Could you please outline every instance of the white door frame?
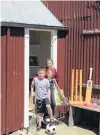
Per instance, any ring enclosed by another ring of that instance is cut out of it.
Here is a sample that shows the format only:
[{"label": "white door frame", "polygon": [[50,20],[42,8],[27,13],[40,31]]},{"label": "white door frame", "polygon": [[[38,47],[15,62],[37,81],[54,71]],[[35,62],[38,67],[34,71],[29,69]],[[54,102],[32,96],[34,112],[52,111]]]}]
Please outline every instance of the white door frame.
[{"label": "white door frame", "polygon": [[[2,78],[1,73],[1,68],[2,64],[1,66],[2,62],[1,64],[1,56],[2,58],[1,54],[2,56],[1,51],[1,45],[2,47],[1,43],[2,41],[0,37],[0,125],[2,124],[1,121],[1,108],[2,110],[1,105],[1,101],[2,103],[1,98],[1,76]],[[0,134],[1,132],[1,126],[0,127]],[[1,9],[1,4],[0,7]],[[1,30],[1,29],[0,28],[0,30]],[[5,51],[5,53],[6,53],[6,52]]]},{"label": "white door frame", "polygon": [[53,61],[53,65],[57,70],[57,31],[52,31],[51,34],[51,58]]},{"label": "white door frame", "polygon": [[29,125],[29,116],[28,118],[29,112],[29,29],[25,28],[25,32],[24,47],[24,126],[26,129]]},{"label": "white door frame", "polygon": [[51,59],[53,60],[54,66],[56,69],[57,67],[57,32],[56,30],[52,30],[38,29],[33,29],[25,28],[24,48],[24,126],[26,129],[29,125],[29,32],[30,30],[39,31],[50,31],[51,33]]}]

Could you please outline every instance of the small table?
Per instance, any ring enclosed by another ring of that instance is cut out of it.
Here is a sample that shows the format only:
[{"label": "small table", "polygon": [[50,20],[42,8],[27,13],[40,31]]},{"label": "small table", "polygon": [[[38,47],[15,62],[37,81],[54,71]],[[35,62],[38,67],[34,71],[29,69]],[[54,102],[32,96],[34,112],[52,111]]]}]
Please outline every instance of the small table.
[{"label": "small table", "polygon": [[74,117],[73,119],[74,108],[78,108],[91,111],[99,113],[99,135],[100,135],[100,108],[95,108],[89,107],[78,105],[70,105],[69,116],[69,126],[74,126]]}]

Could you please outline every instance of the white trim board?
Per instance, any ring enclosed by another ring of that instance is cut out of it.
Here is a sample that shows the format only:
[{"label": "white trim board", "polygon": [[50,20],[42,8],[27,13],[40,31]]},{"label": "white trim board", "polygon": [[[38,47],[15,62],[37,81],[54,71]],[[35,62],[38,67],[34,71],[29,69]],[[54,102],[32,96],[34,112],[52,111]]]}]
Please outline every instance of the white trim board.
[{"label": "white trim board", "polygon": [[[1,105],[1,95],[2,97],[1,92],[1,76],[2,78],[1,74],[2,70],[1,72],[1,56],[2,58],[1,53],[1,45],[2,47],[1,41],[1,37],[0,40],[0,134],[1,132],[1,108],[2,110]],[[0,37],[1,35],[1,27],[0,29]],[[0,4],[0,8],[1,10],[1,6]]]},{"label": "white trim board", "polygon": [[53,65],[57,70],[57,31],[53,31],[52,33],[51,31],[51,58],[53,61]]},{"label": "white trim board", "polygon": [[33,31],[47,31],[51,32],[55,30],[46,29],[42,29],[34,28],[27,28],[28,30]]},{"label": "white trim board", "polygon": [[26,129],[29,125],[29,29],[25,28],[25,35],[24,50],[24,127],[26,127]]},{"label": "white trim board", "polygon": [[[24,126],[26,129],[29,125],[29,32],[30,30],[41,31],[46,31],[48,30],[38,29],[39,30],[35,29],[31,29],[25,28],[25,32],[24,45]],[[54,66],[57,70],[57,31],[53,30],[54,31],[50,30],[51,34],[51,46],[50,44],[51,48],[51,57],[53,61],[54,65]]]}]

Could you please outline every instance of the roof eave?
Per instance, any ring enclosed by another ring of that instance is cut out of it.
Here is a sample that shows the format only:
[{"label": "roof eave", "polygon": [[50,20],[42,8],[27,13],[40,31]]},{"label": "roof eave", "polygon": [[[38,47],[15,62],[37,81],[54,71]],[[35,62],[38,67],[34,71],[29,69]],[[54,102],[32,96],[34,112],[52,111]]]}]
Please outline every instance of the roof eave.
[{"label": "roof eave", "polygon": [[50,26],[38,24],[29,24],[21,23],[7,22],[1,22],[1,26],[5,26],[14,27],[19,27],[32,28],[36,28],[37,30],[37,28],[41,29],[45,29],[58,30],[68,30],[68,27],[60,26],[62,27],[58,26]]},{"label": "roof eave", "polygon": [[40,30],[44,29],[55,30],[57,30],[57,34],[58,38],[65,38],[68,33],[69,30],[68,27],[60,26],[62,27],[58,26],[52,26],[42,25],[36,24],[38,25],[32,24],[28,24],[20,23],[6,22],[1,22],[1,26],[14,27],[20,27],[29,28],[33,29],[31,28],[36,29],[42,29]]}]

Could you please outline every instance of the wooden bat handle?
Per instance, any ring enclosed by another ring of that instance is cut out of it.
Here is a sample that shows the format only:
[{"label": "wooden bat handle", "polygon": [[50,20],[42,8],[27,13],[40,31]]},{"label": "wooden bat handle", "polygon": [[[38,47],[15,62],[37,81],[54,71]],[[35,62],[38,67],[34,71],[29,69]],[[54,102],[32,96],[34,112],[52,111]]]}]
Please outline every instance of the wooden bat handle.
[{"label": "wooden bat handle", "polygon": [[80,70],[80,101],[82,101],[82,70]]},{"label": "wooden bat handle", "polygon": [[73,101],[74,91],[74,70],[72,70],[72,76],[71,89],[71,101]]},{"label": "wooden bat handle", "polygon": [[89,80],[93,79],[92,78],[92,74],[93,68],[90,68],[90,71]]},{"label": "wooden bat handle", "polygon": [[78,70],[76,70],[76,83],[75,96],[75,101],[77,101],[78,93]]}]

